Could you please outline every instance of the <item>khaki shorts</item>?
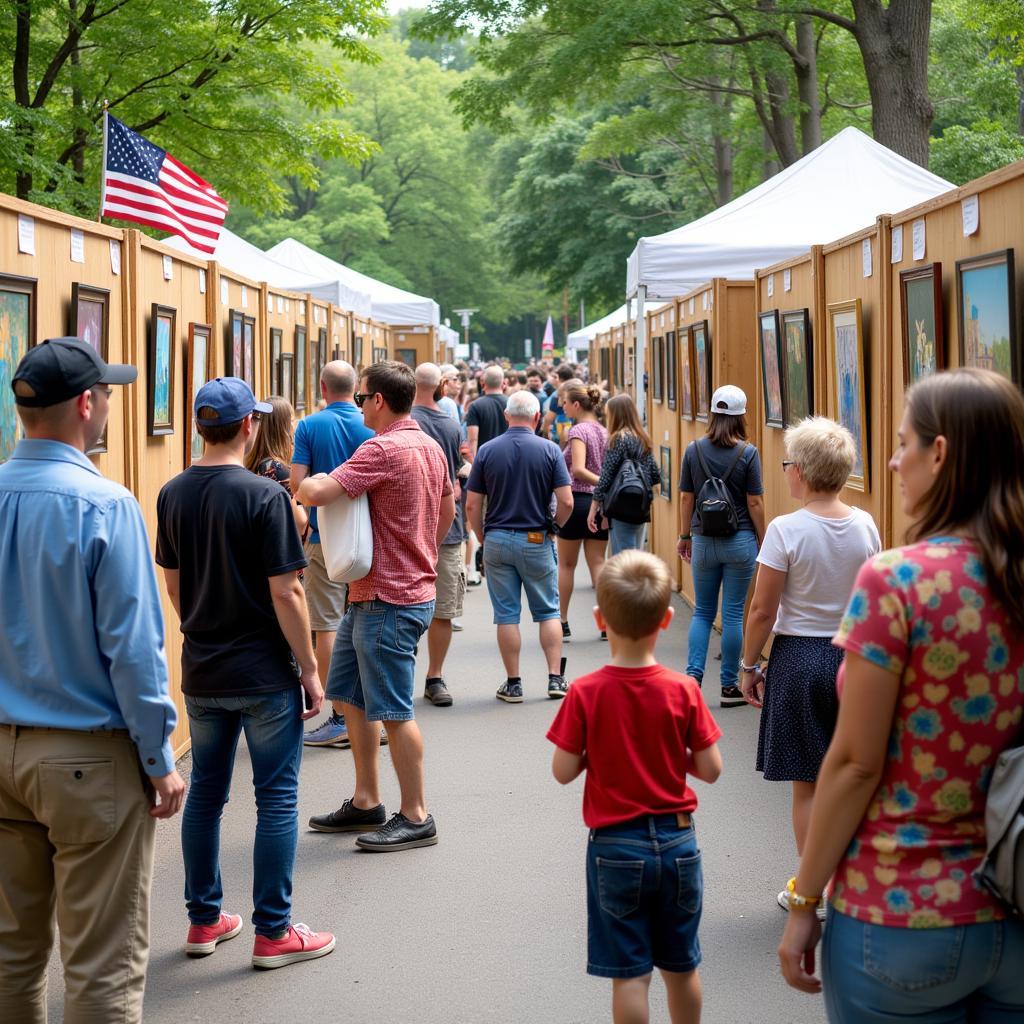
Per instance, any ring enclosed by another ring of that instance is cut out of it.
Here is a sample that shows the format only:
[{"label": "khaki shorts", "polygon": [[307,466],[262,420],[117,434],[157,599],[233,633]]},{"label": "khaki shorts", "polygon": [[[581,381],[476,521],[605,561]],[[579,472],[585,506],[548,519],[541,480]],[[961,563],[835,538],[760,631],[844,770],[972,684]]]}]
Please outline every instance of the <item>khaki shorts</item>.
[{"label": "khaki shorts", "polygon": [[308,564],[303,580],[308,608],[311,629],[315,632],[332,632],[337,630],[345,611],[348,585],[332,581],[328,576],[323,556],[322,545],[318,543],[306,543],[303,548]]},{"label": "khaki shorts", "polygon": [[438,555],[436,589],[436,604],[433,617],[437,619],[448,620],[462,616],[466,584],[466,572],[463,556],[463,545],[459,544],[441,545],[438,549]]}]

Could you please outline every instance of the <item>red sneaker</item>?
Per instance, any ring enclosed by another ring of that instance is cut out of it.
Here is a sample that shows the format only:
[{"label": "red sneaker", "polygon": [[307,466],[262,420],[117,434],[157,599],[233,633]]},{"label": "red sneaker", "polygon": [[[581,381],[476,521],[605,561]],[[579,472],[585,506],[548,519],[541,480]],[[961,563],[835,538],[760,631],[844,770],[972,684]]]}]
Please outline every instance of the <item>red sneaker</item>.
[{"label": "red sneaker", "polygon": [[190,925],[185,946],[185,952],[189,957],[198,958],[207,956],[213,953],[218,943],[232,938],[238,935],[242,929],[243,923],[242,916],[222,913],[217,923],[210,925]]},{"label": "red sneaker", "polygon": [[254,968],[270,970],[297,962],[324,956],[332,952],[335,947],[335,936],[327,932],[314,932],[304,924],[300,923],[289,928],[287,933],[283,938],[275,940],[264,936],[257,935],[254,943],[252,962]]}]

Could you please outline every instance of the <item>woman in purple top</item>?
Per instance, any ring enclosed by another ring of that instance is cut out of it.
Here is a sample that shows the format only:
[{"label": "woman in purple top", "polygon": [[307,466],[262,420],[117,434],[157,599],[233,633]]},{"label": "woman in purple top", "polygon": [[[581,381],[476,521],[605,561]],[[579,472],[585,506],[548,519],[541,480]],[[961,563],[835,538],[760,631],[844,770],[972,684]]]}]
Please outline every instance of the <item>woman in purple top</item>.
[{"label": "woman in purple top", "polygon": [[607,433],[597,417],[602,397],[599,387],[575,382],[565,387],[562,405],[564,413],[575,422],[569,431],[564,456],[572,481],[574,508],[571,518],[558,531],[558,582],[563,640],[570,640],[571,632],[567,617],[581,545],[592,579],[595,583],[604,561],[608,535],[606,528],[592,533],[587,524],[595,487],[599,480],[607,446]]}]

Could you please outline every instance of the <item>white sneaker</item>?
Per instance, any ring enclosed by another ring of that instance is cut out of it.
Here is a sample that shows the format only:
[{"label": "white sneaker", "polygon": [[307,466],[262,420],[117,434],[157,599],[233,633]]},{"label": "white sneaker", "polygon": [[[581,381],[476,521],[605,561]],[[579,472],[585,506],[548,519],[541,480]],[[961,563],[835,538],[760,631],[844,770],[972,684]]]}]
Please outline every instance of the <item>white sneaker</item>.
[{"label": "white sneaker", "polygon": [[452,618],[451,622],[451,626],[452,630],[456,632],[463,631],[464,627],[462,621],[459,619]]},{"label": "white sneaker", "polygon": [[[783,910],[789,912],[790,908],[789,903],[789,894],[787,890],[783,890],[777,894],[777,903]],[[821,902],[816,906],[815,911],[817,917],[820,922],[824,922],[826,919],[827,908],[825,903]]]}]

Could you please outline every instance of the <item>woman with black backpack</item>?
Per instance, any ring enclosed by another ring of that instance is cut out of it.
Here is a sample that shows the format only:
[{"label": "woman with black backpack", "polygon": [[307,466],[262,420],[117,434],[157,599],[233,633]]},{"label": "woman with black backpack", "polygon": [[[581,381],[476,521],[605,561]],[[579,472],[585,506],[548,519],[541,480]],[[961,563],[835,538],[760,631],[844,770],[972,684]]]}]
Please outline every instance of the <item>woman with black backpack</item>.
[{"label": "woman with black backpack", "polygon": [[[609,399],[605,405],[608,435],[608,446],[600,477],[593,494],[593,500],[587,522],[590,531],[596,533],[599,528],[599,515],[608,525],[611,557],[626,549],[639,549],[643,547],[646,524],[650,516],[650,497],[653,487],[661,483],[660,470],[653,456],[651,438],[641,423],[637,409],[631,397],[624,392]],[[643,493],[629,494],[634,499],[635,509],[623,509],[620,518],[608,514],[608,499],[618,482],[625,462],[632,462],[636,470]]]},{"label": "woman with black backpack", "polygon": [[706,437],[690,443],[683,457],[679,485],[681,504],[678,555],[691,565],[696,605],[689,632],[686,674],[702,681],[710,634],[721,596],[722,610],[721,708],[741,706],[747,703],[738,685],[744,606],[755,570],[757,553],[765,528],[761,463],[756,447],[747,443],[745,392],[733,385],[723,385],[712,396]]}]

